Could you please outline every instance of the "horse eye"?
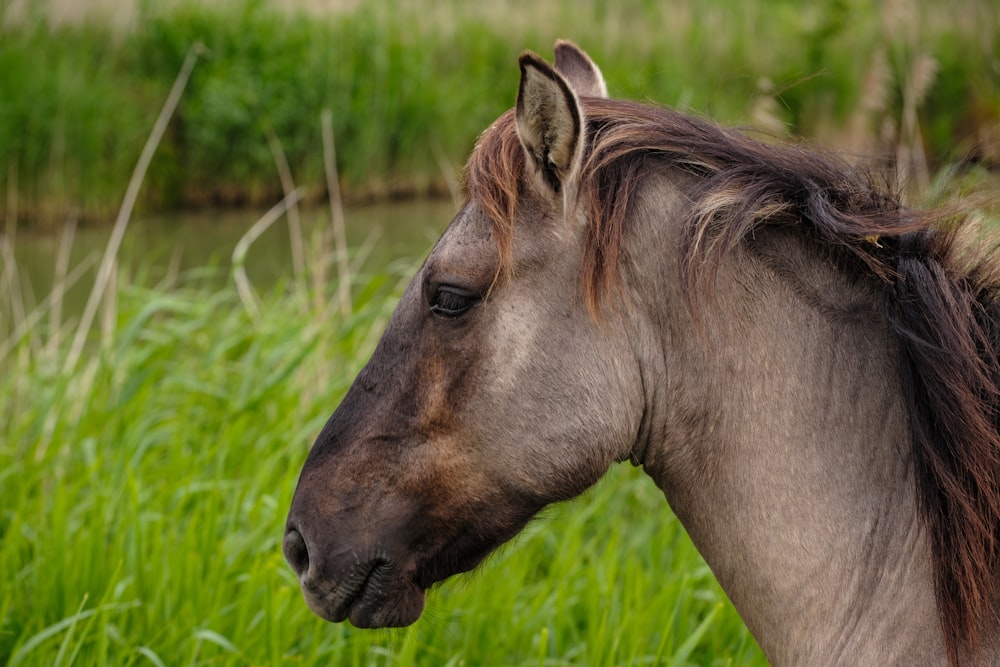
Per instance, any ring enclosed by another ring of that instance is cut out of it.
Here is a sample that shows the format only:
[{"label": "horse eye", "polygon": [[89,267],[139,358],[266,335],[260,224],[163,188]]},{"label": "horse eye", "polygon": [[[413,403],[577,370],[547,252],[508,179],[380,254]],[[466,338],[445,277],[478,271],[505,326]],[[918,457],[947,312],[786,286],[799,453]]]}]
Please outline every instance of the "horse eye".
[{"label": "horse eye", "polygon": [[432,313],[439,316],[450,318],[458,317],[466,312],[479,301],[479,297],[459,288],[447,286],[441,286],[435,292],[430,301],[429,306]]}]

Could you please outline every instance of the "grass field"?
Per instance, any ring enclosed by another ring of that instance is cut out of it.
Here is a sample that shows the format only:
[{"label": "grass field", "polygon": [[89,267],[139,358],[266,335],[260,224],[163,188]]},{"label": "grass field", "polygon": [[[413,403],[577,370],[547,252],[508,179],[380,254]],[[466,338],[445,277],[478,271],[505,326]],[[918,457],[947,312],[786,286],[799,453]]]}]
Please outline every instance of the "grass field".
[{"label": "grass field", "polygon": [[766,664],[650,479],[622,466],[583,498],[551,510],[476,573],[450,581],[431,592],[426,616],[408,630],[371,632],[327,624],[308,611],[280,551],[284,519],[299,470],[313,438],[372,349],[411,263],[380,274],[352,278],[352,311],[341,315],[331,280],[317,294],[308,275],[267,292],[250,309],[233,286],[208,288],[202,271],[172,278],[172,284],[149,285],[140,270],[124,264],[113,281],[82,356],[75,357],[71,345],[74,323],[60,324],[48,301],[44,318],[0,344],[0,636],[0,665],[687,665]]},{"label": "grass field", "polygon": [[353,199],[442,192],[483,128],[513,103],[517,82],[516,56],[525,47],[550,56],[555,37],[571,38],[590,51],[604,69],[612,95],[656,101],[733,123],[806,136],[845,151],[890,156],[909,179],[966,158],[1000,164],[1000,16],[992,0],[888,0],[826,0],[805,6],[796,1],[752,2],[721,0],[540,2],[533,0],[472,3],[455,0],[407,0],[391,3],[303,0],[125,1],[126,11],[110,13],[108,0],[0,0],[0,208],[8,222],[61,224],[68,216],[98,221],[109,219],[158,107],[192,45],[203,45],[202,55],[147,180],[139,208],[146,210],[210,204],[271,204],[282,191],[278,165],[286,162],[295,181],[318,200],[324,192],[319,119],[324,110],[332,112],[343,189]]}]

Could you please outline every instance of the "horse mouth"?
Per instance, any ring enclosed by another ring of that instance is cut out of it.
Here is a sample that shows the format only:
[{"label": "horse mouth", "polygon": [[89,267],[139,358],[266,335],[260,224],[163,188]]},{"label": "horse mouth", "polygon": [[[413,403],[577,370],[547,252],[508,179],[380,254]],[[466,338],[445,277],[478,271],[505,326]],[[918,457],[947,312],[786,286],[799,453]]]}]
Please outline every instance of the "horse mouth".
[{"label": "horse mouth", "polygon": [[331,622],[338,623],[347,620],[357,628],[380,628],[408,626],[418,619],[424,608],[425,589],[403,575],[390,563],[383,560],[374,560],[367,563],[361,563],[330,589],[325,591],[303,580],[301,586],[308,606],[320,617]]}]

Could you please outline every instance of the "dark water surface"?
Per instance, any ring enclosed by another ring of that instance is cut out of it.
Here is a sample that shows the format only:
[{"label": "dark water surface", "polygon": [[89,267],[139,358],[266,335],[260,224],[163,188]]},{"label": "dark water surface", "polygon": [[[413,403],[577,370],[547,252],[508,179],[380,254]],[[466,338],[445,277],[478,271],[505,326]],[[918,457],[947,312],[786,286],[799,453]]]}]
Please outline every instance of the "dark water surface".
[{"label": "dark water surface", "polygon": [[[143,285],[155,285],[169,276],[190,276],[193,270],[205,275],[198,279],[223,284],[231,279],[231,258],[239,241],[262,215],[263,211],[240,210],[208,212],[188,212],[130,221],[118,254],[120,271]],[[454,214],[455,204],[445,200],[423,200],[349,208],[345,213],[349,255],[356,259],[366,253],[360,272],[370,274],[398,269],[400,263],[415,264],[425,256]],[[19,232],[14,243],[14,255],[27,309],[43,300],[52,290],[62,232],[46,233]],[[264,290],[294,275],[288,219],[282,218],[273,224],[248,250],[244,264],[255,289]],[[77,228],[72,238],[69,271],[83,263],[91,266],[67,293],[64,309],[66,315],[81,313],[94,281],[96,266],[104,252],[111,230],[110,226],[97,228]],[[314,246],[317,226],[331,224],[327,208],[300,209],[306,253]],[[211,271],[198,271],[207,266]]]}]

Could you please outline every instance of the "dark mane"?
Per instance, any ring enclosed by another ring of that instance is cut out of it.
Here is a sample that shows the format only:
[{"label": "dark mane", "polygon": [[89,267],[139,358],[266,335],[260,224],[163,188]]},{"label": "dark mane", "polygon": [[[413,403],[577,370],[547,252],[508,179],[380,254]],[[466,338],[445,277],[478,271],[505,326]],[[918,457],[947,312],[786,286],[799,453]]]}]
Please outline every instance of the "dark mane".
[{"label": "dark mane", "polygon": [[[590,220],[580,275],[588,303],[594,313],[620,282],[619,264],[624,260],[635,193],[651,170],[678,169],[697,177],[681,250],[682,280],[693,306],[709,286],[722,259],[761,225],[796,224],[817,242],[852,258],[883,287],[883,311],[899,342],[902,386],[908,400],[918,499],[932,545],[937,603],[951,664],[958,664],[961,653],[976,651],[983,630],[1000,622],[1000,282],[995,251],[974,256],[959,240],[960,220],[947,230],[940,227],[941,214],[906,209],[886,184],[832,156],[794,146],[772,146],[701,119],[635,103],[589,98],[583,100],[588,132],[578,204]],[[465,171],[467,190],[493,219],[503,275],[511,263],[516,208],[526,163],[510,111],[484,133]]]}]

